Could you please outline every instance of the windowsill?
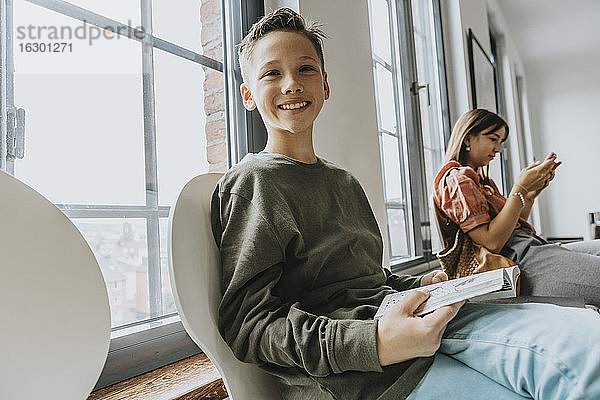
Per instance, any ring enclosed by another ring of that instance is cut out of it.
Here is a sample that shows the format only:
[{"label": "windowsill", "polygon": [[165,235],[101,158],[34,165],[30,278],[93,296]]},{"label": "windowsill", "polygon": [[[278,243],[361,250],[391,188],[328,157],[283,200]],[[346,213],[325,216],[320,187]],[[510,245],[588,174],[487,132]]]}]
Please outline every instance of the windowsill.
[{"label": "windowsill", "polygon": [[205,398],[215,400],[219,400],[227,398],[225,387],[216,368],[204,353],[202,353],[165,366],[91,393],[87,400],[184,400]]},{"label": "windowsill", "polygon": [[170,317],[147,322],[138,324],[130,327],[122,328],[118,327],[111,331],[111,340],[135,333],[146,331],[150,329],[161,327],[180,322],[180,318],[178,314]]},{"label": "windowsill", "polygon": [[[154,370],[201,353],[201,351],[185,331],[181,321],[177,321],[120,336],[112,337],[106,362],[104,368],[96,385],[95,391]],[[138,330],[140,326],[132,327]]]}]

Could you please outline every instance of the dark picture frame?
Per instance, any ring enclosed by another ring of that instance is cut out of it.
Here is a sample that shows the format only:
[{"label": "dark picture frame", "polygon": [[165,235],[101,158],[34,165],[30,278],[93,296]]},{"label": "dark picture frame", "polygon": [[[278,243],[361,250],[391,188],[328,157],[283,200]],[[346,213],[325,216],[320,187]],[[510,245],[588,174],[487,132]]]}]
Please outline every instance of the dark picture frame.
[{"label": "dark picture frame", "polygon": [[475,36],[472,30],[468,29],[468,51],[470,72],[472,103],[474,108],[482,108],[496,113],[498,108],[497,100],[496,79],[496,68],[494,63]]}]

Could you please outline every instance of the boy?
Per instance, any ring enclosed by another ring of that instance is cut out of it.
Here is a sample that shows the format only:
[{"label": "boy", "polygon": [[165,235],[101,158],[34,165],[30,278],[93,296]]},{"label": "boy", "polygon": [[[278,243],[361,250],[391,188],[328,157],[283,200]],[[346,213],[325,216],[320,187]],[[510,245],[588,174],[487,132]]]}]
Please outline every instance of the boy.
[{"label": "boy", "polygon": [[[264,17],[253,26],[238,50],[244,81],[240,90],[247,110],[258,108],[269,134],[264,152],[248,155],[221,179],[212,197],[213,232],[221,253],[223,269],[223,298],[219,308],[219,331],[239,359],[257,364],[278,378],[283,399],[384,399],[423,398],[522,398],[518,393],[547,399],[549,394],[560,397],[600,396],[600,347],[595,343],[600,331],[600,320],[589,310],[568,310],[546,305],[510,306],[465,305],[455,320],[462,303],[444,307],[420,319],[412,314],[429,294],[417,291],[377,321],[372,318],[386,294],[448,279],[443,273],[433,272],[422,277],[396,276],[381,267],[382,241],[378,226],[364,192],[354,176],[315,155],[312,142],[313,124],[330,92],[321,45],[322,33],[314,27],[306,27],[303,18],[290,9],[280,9]],[[556,318],[563,318],[569,328],[556,333]],[[550,339],[542,337],[551,330]]]}]

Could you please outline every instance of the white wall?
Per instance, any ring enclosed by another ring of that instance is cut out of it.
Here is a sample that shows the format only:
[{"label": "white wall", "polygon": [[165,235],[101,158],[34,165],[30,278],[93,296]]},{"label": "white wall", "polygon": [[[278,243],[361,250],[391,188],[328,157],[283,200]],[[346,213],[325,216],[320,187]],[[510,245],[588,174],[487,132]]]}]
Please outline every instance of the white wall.
[{"label": "white wall", "polygon": [[540,197],[543,232],[552,236],[590,236],[586,213],[600,210],[600,180],[597,176],[600,165],[600,130],[597,117],[600,111],[600,3],[596,0],[530,0],[526,2],[515,0],[501,0],[508,20],[518,40],[517,44],[521,52],[528,81],[529,104],[533,137],[533,146],[536,158],[541,159],[550,151],[555,151],[564,163],[559,169],[553,183]]},{"label": "white wall", "polygon": [[564,164],[560,166],[554,181],[540,200],[542,212],[542,224],[544,232],[553,236],[582,236],[591,238],[586,213],[600,210],[600,138],[600,49],[596,49],[596,54],[591,54],[591,60],[575,62],[567,56],[560,62],[549,63],[540,68],[535,65],[526,67],[530,82],[530,104],[535,132],[534,141],[535,154],[539,160],[551,151],[556,152]]},{"label": "white wall", "polygon": [[[306,0],[265,0],[265,12],[284,5],[300,12],[305,18],[323,23],[323,29],[328,36],[324,48],[325,68],[328,74],[331,94],[315,124],[314,137],[315,149],[317,154],[351,171],[361,183],[368,197],[378,222],[387,250],[386,217],[380,155],[369,27],[368,0],[344,0],[342,13],[340,13],[340,1]],[[389,266],[388,252],[384,251],[384,265]]]}]

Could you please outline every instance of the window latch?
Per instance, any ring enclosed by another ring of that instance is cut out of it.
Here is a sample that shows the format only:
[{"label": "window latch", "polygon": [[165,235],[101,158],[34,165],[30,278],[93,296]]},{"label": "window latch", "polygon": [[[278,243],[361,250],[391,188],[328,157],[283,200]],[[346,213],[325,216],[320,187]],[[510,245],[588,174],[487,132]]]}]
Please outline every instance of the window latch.
[{"label": "window latch", "polygon": [[430,91],[430,84],[428,83],[424,85],[421,85],[416,81],[412,83],[411,87],[411,91],[413,95],[417,95],[418,97],[420,89],[426,89],[427,95],[427,106],[431,106]]},{"label": "window latch", "polygon": [[9,158],[16,159],[20,159],[24,158],[25,142],[25,110],[19,107],[16,111],[8,113],[7,124],[7,154]]}]

